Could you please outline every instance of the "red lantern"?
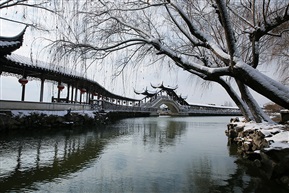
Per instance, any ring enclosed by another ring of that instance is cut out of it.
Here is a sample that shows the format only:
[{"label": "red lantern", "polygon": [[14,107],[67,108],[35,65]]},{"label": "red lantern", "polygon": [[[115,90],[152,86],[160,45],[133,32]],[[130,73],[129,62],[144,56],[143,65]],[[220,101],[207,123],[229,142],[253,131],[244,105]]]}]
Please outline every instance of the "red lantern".
[{"label": "red lantern", "polygon": [[26,85],[28,82],[29,81],[25,78],[20,78],[18,81],[22,86]]},{"label": "red lantern", "polygon": [[87,91],[85,90],[87,89],[83,88],[81,89],[80,90],[81,94],[83,94]]},{"label": "red lantern", "polygon": [[64,85],[60,84],[56,87],[61,91],[65,88]]},{"label": "red lantern", "polygon": [[98,96],[98,93],[94,92],[93,95],[94,96]]}]

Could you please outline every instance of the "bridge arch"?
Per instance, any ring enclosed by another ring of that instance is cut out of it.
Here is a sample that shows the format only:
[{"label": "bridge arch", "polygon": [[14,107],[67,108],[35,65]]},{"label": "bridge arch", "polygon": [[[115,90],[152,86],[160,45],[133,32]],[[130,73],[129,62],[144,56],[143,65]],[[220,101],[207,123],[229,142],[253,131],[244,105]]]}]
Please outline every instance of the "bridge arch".
[{"label": "bridge arch", "polygon": [[151,105],[151,107],[155,108],[159,108],[162,104],[165,104],[170,109],[172,114],[178,114],[180,111],[180,105],[176,102],[174,100],[170,99],[167,97],[157,97],[159,98],[155,100]]}]

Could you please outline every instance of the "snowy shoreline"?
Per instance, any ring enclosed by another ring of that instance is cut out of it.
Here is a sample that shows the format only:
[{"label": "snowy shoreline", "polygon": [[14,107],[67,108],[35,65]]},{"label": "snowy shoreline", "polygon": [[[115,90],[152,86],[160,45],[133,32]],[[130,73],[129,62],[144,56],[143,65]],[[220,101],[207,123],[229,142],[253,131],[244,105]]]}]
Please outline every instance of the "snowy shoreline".
[{"label": "snowy shoreline", "polygon": [[[281,124],[272,124],[265,122],[261,123],[247,122],[241,121],[239,122],[234,122],[234,124],[236,124],[238,128],[243,128],[243,131],[253,130],[258,131],[264,134],[265,138],[269,143],[269,147],[264,148],[264,150],[277,149],[277,150],[282,149],[289,148],[289,125]],[[242,138],[239,140],[245,140],[246,142],[246,138]],[[258,150],[254,152],[258,153]]]},{"label": "snowy shoreline", "polygon": [[225,132],[228,137],[229,145],[237,144],[237,151],[240,156],[245,159],[251,161],[254,167],[259,168],[259,171],[266,177],[271,180],[274,180],[285,186],[287,188],[289,188],[289,126],[288,121],[283,124],[275,124],[263,122],[263,123],[246,122],[241,118],[235,118],[228,124],[228,128]]}]

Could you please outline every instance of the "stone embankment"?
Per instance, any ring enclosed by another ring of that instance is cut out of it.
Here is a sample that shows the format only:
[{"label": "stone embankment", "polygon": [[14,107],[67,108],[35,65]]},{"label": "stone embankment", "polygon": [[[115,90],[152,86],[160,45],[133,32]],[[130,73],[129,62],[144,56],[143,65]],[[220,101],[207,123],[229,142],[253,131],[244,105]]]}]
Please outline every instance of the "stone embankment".
[{"label": "stone embankment", "polygon": [[242,123],[238,118],[234,118],[236,119],[231,119],[231,121],[226,132],[230,143],[236,143],[238,147],[238,154],[250,161],[256,167],[260,169],[259,171],[263,174],[269,179],[275,180],[281,183],[287,187],[285,188],[289,188],[289,144],[288,142],[289,138],[288,125],[253,124]]},{"label": "stone embankment", "polygon": [[90,112],[74,112],[69,110],[67,111],[42,111],[44,112],[38,111],[4,111],[0,112],[0,132],[8,132],[24,130],[27,131],[27,130],[58,129],[64,127],[75,127],[89,125],[106,124],[108,117],[106,113]]},{"label": "stone embankment", "polygon": [[24,111],[4,111],[0,112],[0,132],[5,132],[18,131],[25,130],[23,131],[31,130],[56,129],[78,127],[86,126],[103,125],[120,119],[132,117],[139,117],[150,116],[150,114],[145,112],[115,112],[93,111],[73,111],[69,110],[65,111]]}]

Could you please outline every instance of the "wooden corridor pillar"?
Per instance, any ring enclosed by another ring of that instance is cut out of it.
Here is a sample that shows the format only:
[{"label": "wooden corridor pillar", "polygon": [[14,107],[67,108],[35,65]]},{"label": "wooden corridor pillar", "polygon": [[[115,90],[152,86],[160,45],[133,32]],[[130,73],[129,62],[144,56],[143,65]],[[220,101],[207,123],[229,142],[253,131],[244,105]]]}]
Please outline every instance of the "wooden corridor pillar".
[{"label": "wooden corridor pillar", "polygon": [[43,102],[43,98],[44,88],[44,83],[45,79],[43,78],[41,78],[41,82],[40,93],[40,102]]}]

